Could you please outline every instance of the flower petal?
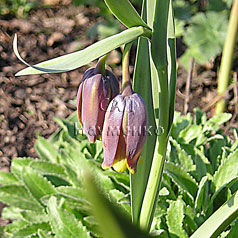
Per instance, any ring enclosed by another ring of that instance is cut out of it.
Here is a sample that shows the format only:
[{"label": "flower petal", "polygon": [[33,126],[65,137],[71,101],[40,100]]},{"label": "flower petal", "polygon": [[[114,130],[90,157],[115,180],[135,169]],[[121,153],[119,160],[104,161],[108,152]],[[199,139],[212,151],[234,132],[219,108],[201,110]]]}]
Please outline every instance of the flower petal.
[{"label": "flower petal", "polygon": [[82,125],[81,115],[82,105],[82,96],[83,82],[84,84],[83,80],[80,84],[77,95],[77,105],[78,119],[81,125]]},{"label": "flower petal", "polygon": [[123,96],[119,95],[118,94],[110,103],[108,109],[106,113],[105,118],[102,135],[103,146],[104,152],[104,161],[102,166],[103,168],[107,168],[112,166],[116,158],[116,157],[120,156],[119,151],[123,148],[119,148],[124,145],[120,143],[120,147],[119,144],[119,140],[121,132],[121,128],[123,117],[125,106],[125,102]]},{"label": "flower petal", "polygon": [[146,129],[148,126],[148,115],[146,105],[142,98],[136,93],[134,93],[134,94],[128,97],[126,97],[126,110],[128,114],[128,119],[126,142],[127,147],[126,152],[127,162],[129,167],[134,171],[136,171],[137,163],[141,152],[145,143],[146,139]]},{"label": "flower petal", "polygon": [[98,114],[101,110],[100,109],[100,95],[103,91],[103,83],[101,79],[102,75],[97,74],[90,78],[86,79],[83,86],[82,99],[82,116],[83,128],[91,143],[95,142],[96,139],[98,135],[98,130],[97,126],[98,118]]}]

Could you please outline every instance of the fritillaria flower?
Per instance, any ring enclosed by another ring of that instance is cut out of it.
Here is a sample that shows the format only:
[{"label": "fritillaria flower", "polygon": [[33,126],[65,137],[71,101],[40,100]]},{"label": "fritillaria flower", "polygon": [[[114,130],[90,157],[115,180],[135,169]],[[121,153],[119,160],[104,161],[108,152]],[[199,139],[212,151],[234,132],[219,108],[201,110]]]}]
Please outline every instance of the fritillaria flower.
[{"label": "fritillaria flower", "polygon": [[86,71],[84,75],[81,83],[78,90],[77,99],[77,108],[79,121],[82,126],[85,133],[88,137],[91,143],[95,142],[95,140],[99,138],[101,134],[103,126],[105,114],[109,103],[119,92],[119,85],[118,80],[114,74],[108,70],[105,70],[105,64],[99,61],[96,68],[91,68]]},{"label": "fritillaria flower", "polygon": [[122,94],[117,96],[111,101],[109,105],[106,113],[102,135],[103,146],[104,150],[104,161],[102,167],[105,169],[112,167],[118,172],[124,172],[127,167],[132,174],[136,173],[137,163],[141,152],[145,143],[148,125],[148,120],[147,109],[145,103],[141,97],[136,93],[132,92],[131,88],[128,90],[124,90]]}]

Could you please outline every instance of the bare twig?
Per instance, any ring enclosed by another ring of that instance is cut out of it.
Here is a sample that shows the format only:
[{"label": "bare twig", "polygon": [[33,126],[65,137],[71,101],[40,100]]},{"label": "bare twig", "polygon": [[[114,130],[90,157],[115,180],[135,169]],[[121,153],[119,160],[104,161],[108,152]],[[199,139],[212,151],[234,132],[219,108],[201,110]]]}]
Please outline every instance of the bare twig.
[{"label": "bare twig", "polygon": [[214,105],[219,101],[224,98],[225,98],[228,92],[232,89],[233,89],[234,85],[235,84],[231,84],[226,90],[225,92],[224,92],[220,95],[215,96],[215,97],[201,110],[205,112],[207,111]]},{"label": "bare twig", "polygon": [[190,57],[190,61],[189,68],[188,76],[186,82],[185,94],[184,109],[184,114],[186,114],[188,110],[189,97],[190,93],[190,84],[192,76],[193,68],[193,61],[194,63],[193,57]]}]

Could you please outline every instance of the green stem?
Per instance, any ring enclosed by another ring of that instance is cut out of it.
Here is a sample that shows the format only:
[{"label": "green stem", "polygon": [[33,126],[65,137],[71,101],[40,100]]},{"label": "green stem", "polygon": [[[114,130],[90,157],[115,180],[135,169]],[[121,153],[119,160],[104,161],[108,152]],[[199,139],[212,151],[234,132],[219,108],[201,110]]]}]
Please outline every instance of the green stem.
[{"label": "green stem", "polygon": [[99,73],[104,75],[106,74],[105,65],[105,64],[108,54],[105,54],[105,55],[101,57],[98,61],[94,71],[95,73]]},{"label": "green stem", "polygon": [[[229,24],[224,47],[223,51],[223,55],[222,57],[220,70],[218,80],[218,95],[223,95],[226,90],[227,89],[230,77],[230,72],[232,64],[232,59],[234,48],[235,43],[236,35],[238,31],[238,19],[237,15],[238,11],[238,0],[234,0],[233,5],[230,16]],[[225,100],[221,99],[216,105],[215,113],[216,115],[223,112],[225,108]]]},{"label": "green stem", "polygon": [[130,79],[129,66],[129,56],[131,47],[133,43],[134,42],[129,42],[131,43],[126,44],[123,51],[122,64],[122,93],[124,96],[128,95],[132,93],[132,87]]}]

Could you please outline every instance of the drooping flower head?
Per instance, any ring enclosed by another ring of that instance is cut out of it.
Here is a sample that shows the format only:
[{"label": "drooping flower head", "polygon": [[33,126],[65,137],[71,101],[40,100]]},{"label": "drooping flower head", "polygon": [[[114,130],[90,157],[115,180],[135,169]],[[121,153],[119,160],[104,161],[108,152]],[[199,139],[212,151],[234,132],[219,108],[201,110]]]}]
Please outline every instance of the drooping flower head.
[{"label": "drooping flower head", "polygon": [[116,96],[110,103],[107,110],[102,134],[102,138],[104,151],[104,161],[102,167],[105,169],[112,167],[119,172],[123,172],[128,168],[133,175],[136,171],[138,161],[142,150],[145,143],[146,139],[148,124],[148,115],[146,105],[144,101],[138,94],[133,92],[130,89],[129,92],[125,92],[121,95]]},{"label": "drooping flower head", "polygon": [[102,70],[103,65],[99,62],[96,68],[91,68],[86,71],[84,75],[78,90],[77,99],[77,108],[79,121],[82,126],[85,133],[88,137],[91,143],[95,142],[96,139],[100,137],[102,131],[104,120],[105,115],[108,105],[113,98],[119,93],[119,85],[118,80],[114,74],[108,70]]}]

